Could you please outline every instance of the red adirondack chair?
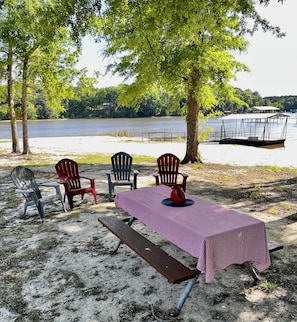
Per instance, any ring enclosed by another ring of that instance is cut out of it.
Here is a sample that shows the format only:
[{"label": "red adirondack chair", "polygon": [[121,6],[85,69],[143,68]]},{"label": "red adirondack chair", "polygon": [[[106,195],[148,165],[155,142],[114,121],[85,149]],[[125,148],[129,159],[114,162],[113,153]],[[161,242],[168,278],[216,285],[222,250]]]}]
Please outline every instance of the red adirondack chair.
[{"label": "red adirondack chair", "polygon": [[181,187],[185,192],[186,190],[186,181],[188,177],[188,175],[184,173],[179,172],[179,167],[180,161],[178,157],[173,154],[169,153],[167,153],[162,155],[157,159],[158,171],[158,172],[154,174],[156,182],[156,185],[163,184],[172,187]]},{"label": "red adirondack chair", "polygon": [[[55,168],[59,178],[58,183],[63,184],[65,189],[64,200],[65,202],[65,197],[67,196],[70,208],[73,209],[73,197],[76,195],[81,195],[81,199],[83,199],[85,193],[93,193],[95,203],[97,204],[97,198],[95,184],[95,179],[85,176],[80,176],[77,162],[66,158],[59,161],[55,166]],[[82,188],[81,179],[89,181],[90,186],[83,187]]]}]

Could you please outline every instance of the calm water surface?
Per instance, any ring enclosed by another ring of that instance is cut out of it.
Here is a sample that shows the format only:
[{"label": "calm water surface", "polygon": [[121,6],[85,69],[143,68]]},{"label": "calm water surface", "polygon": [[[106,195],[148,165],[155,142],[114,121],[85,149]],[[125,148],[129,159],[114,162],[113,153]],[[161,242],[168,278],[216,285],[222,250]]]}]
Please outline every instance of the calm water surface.
[{"label": "calm water surface", "polygon": [[[127,131],[133,136],[140,136],[144,133],[153,132],[175,132],[186,133],[186,123],[182,118],[174,117],[167,117],[163,118],[148,118],[126,119],[89,119],[67,120],[49,120],[29,121],[29,138],[52,137],[83,136],[92,136],[108,134],[116,134],[123,131]],[[292,114],[292,119],[289,118],[287,130],[287,138],[285,143],[285,147],[274,149],[257,148],[231,145],[205,144],[201,145],[201,149],[209,162],[232,163],[245,165],[252,164],[257,160],[261,164],[297,167],[296,155],[297,141],[297,129],[296,114]],[[5,121],[0,121],[0,139],[11,139],[10,123]],[[205,125],[211,127],[216,131],[220,131],[221,119],[214,118],[209,120]],[[19,138],[22,138],[22,127],[20,121],[18,125]]]},{"label": "calm water surface", "polygon": [[[130,133],[138,135],[145,132],[186,132],[186,126],[185,122],[182,118],[168,117],[164,118],[140,118],[130,119],[126,118],[122,119],[83,119],[51,120],[28,121],[29,135],[30,138],[39,137],[54,137],[77,136],[99,135],[106,134],[115,134],[121,131],[127,131]],[[10,122],[0,122],[0,139],[7,139],[11,138]],[[18,129],[19,137],[22,137],[22,130],[21,121],[18,124]]]},{"label": "calm water surface", "polygon": [[[28,121],[29,135],[30,138],[43,137],[54,137],[77,136],[86,136],[110,134],[114,135],[122,131],[126,131],[136,136],[149,132],[177,132],[186,133],[186,123],[181,117],[162,117],[160,118],[140,118],[130,119],[126,118],[116,119],[82,119],[50,120],[40,120]],[[296,115],[292,114],[292,119],[289,118],[287,134],[287,140],[297,140],[297,126]],[[11,139],[11,134],[10,123],[7,121],[0,121],[0,139]],[[215,130],[213,131],[220,131],[221,124],[221,120],[217,118],[209,119],[205,126],[209,126]],[[18,134],[21,139],[22,136],[22,126],[20,120],[18,123]],[[230,129],[234,128],[231,124]]]}]

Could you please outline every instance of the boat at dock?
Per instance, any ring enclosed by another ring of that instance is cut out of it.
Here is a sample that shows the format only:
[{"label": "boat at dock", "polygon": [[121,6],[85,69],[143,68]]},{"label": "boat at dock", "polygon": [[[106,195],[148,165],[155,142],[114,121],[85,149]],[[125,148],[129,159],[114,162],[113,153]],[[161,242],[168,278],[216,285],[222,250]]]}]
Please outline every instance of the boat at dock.
[{"label": "boat at dock", "polygon": [[[284,146],[286,138],[288,115],[283,113],[247,113],[245,114],[231,114],[221,118],[222,121],[220,135],[219,144],[235,144],[258,147],[279,147]],[[228,125],[233,125],[232,129],[228,129]]]}]

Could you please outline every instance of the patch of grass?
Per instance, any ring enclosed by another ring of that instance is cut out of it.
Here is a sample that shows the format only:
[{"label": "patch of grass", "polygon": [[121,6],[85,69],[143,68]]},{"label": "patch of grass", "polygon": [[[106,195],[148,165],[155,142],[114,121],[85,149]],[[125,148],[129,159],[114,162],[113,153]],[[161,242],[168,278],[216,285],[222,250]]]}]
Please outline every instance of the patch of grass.
[{"label": "patch of grass", "polygon": [[194,163],[193,169],[196,170],[200,170],[202,168],[202,164],[200,163],[196,163],[195,165]]},{"label": "patch of grass", "polygon": [[222,179],[223,181],[234,182],[237,180],[235,177],[223,177]]},{"label": "patch of grass", "polygon": [[41,321],[42,313],[40,310],[36,309],[32,311],[31,310],[28,314],[28,317],[30,321],[35,322]]},{"label": "patch of grass", "polygon": [[261,168],[273,171],[277,173],[280,173],[284,171],[295,174],[297,174],[297,169],[285,167],[273,166],[265,165],[267,166],[259,166],[259,168]]},{"label": "patch of grass", "polygon": [[247,197],[253,199],[254,199],[260,196],[260,190],[259,188],[255,188],[255,189],[247,191],[246,194],[247,192]]},{"label": "patch of grass", "polygon": [[278,166],[259,166],[259,168],[261,168],[273,171],[278,173],[281,172],[281,171],[283,169]]},{"label": "patch of grass", "polygon": [[45,223],[47,224],[40,225],[35,228],[39,231],[37,232],[54,232],[58,231],[57,226],[53,223]]},{"label": "patch of grass", "polygon": [[180,136],[178,136],[177,135],[176,140],[180,142],[184,142],[186,140]]},{"label": "patch of grass", "polygon": [[29,271],[28,275],[28,279],[30,279],[30,280],[40,275],[41,274],[41,270],[33,269]]},{"label": "patch of grass", "polygon": [[285,202],[280,202],[280,205],[281,207],[286,209],[287,210],[292,210],[294,207],[292,205]]},{"label": "patch of grass", "polygon": [[[110,164],[111,162],[111,156],[114,154],[107,154],[92,153],[88,154],[72,154],[71,156],[77,163],[82,164],[88,165],[105,164]],[[137,163],[150,162],[155,161],[155,158],[146,156],[133,156],[133,164]]]},{"label": "patch of grass", "polygon": [[273,283],[266,281],[263,282],[258,285],[263,289],[263,290],[267,292],[272,292],[276,287],[277,289],[277,285]]},{"label": "patch of grass", "polygon": [[39,247],[39,249],[44,250],[49,250],[54,248],[57,247],[58,243],[59,243],[57,239],[54,237],[48,237],[44,239],[43,239]]},{"label": "patch of grass", "polygon": [[293,220],[297,220],[297,213],[291,215],[290,214],[289,219]]},{"label": "patch of grass", "polygon": [[8,245],[6,246],[7,245],[2,245],[0,249],[0,257],[4,255],[6,255],[14,253],[16,251],[16,247]]},{"label": "patch of grass", "polygon": [[22,197],[21,198],[21,194],[17,193],[19,194],[12,192],[14,193],[11,193],[7,194],[5,200],[6,204],[6,208],[13,208],[17,205],[18,205],[19,202]]},{"label": "patch of grass", "polygon": [[155,157],[143,156],[133,156],[133,163],[137,163],[152,162],[156,162],[156,158]]},{"label": "patch of grass", "polygon": [[[25,166],[30,167],[48,166],[52,166],[62,157],[59,155],[50,154],[44,153],[40,153],[38,154],[33,154],[27,157],[20,155],[19,163]],[[78,153],[73,153],[68,156],[76,161],[80,164],[90,165],[105,164],[110,164],[110,159],[113,154],[91,153],[86,153],[82,154]],[[157,158],[146,156],[133,156],[133,163],[153,162]]]},{"label": "patch of grass", "polygon": [[100,164],[109,164],[110,162],[111,155],[107,154],[101,154],[93,153],[91,154],[74,154],[70,156],[78,163],[81,164],[91,165]]},{"label": "patch of grass", "polygon": [[116,135],[116,136],[121,137],[131,137],[131,136],[130,132],[126,129],[121,129],[123,130],[119,130]]},{"label": "patch of grass", "polygon": [[272,215],[277,215],[278,214],[278,210],[274,208],[270,209],[269,208],[268,213]]},{"label": "patch of grass", "polygon": [[126,129],[121,129],[114,133],[112,132],[98,134],[101,136],[119,137],[131,137],[131,133]]},{"label": "patch of grass", "polygon": [[77,274],[73,272],[63,270],[62,273],[64,277],[67,282],[68,285],[72,285],[77,288],[84,288],[85,286],[84,282],[81,280]]}]

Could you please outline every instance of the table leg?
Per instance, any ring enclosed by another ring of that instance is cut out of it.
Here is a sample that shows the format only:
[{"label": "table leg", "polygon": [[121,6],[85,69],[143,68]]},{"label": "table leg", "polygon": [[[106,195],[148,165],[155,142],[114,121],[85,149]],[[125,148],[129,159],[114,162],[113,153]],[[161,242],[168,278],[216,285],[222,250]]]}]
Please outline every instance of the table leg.
[{"label": "table leg", "polygon": [[[122,243],[121,239],[120,241],[119,239],[116,245],[114,250],[110,252],[113,254],[115,254],[118,250],[120,246]],[[132,216],[131,216],[128,221],[127,225],[131,226],[134,221],[136,218]]]},{"label": "table leg", "polygon": [[186,300],[190,293],[198,278],[200,274],[200,271],[196,269],[195,270],[197,274],[194,278],[190,279],[187,284],[183,291],[175,308],[175,309],[172,310],[170,314],[172,316],[178,316]]},{"label": "table leg", "polygon": [[246,264],[248,269],[254,280],[254,281],[257,285],[258,282],[259,284],[260,278],[256,271],[252,265],[251,262],[247,262]]}]

